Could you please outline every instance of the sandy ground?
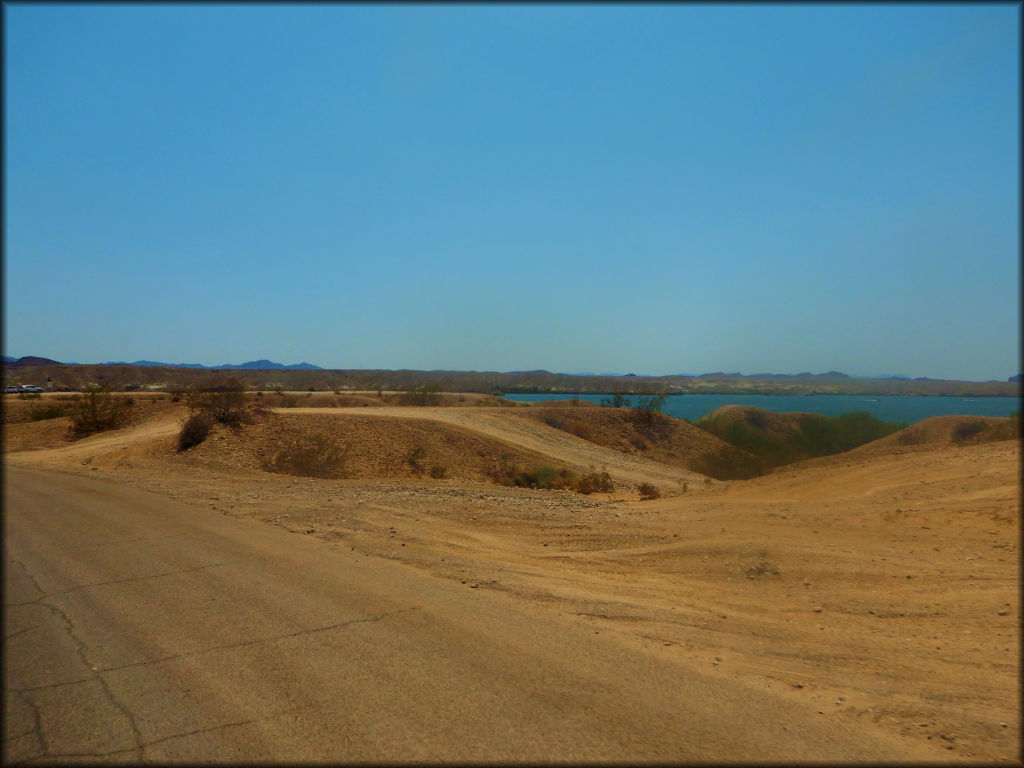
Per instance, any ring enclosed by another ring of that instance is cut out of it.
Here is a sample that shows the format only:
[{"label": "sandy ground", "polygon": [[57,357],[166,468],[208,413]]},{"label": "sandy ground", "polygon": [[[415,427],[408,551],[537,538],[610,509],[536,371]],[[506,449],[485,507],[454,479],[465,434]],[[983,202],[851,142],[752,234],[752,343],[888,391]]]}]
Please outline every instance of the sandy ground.
[{"label": "sandy ground", "polygon": [[690,472],[610,451],[495,409],[453,408],[330,409],[329,415],[433,419],[582,467],[597,465],[628,481],[650,480],[672,488],[671,496],[643,502],[627,491],[595,496],[503,487],[483,482],[419,479],[313,480],[188,459],[172,450],[182,414],[169,412],[130,428],[68,444],[59,442],[60,422],[8,426],[6,463],[109,478],[230,516],[256,519],[323,543],[389,559],[471,589],[495,590],[577,620],[644,655],[681,661],[762,694],[801,703],[820,717],[898,736],[917,759],[1020,762],[1019,577],[1020,443],[1014,440],[967,446],[907,446],[807,462],[749,481],[708,482]]}]

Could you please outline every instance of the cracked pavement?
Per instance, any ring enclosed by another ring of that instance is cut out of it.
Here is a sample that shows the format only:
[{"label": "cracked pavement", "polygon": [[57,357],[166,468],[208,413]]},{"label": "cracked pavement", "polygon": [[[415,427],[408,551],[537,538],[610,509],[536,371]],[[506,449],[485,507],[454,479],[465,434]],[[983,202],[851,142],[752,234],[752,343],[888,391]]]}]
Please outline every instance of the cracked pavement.
[{"label": "cracked pavement", "polygon": [[647,760],[651,761],[849,759],[925,759],[932,755],[900,741],[808,715],[807,708],[782,697],[773,698],[662,657],[644,654],[566,613],[495,590],[469,589],[398,563],[289,534],[254,521],[226,516],[108,481],[7,466],[5,488],[5,675],[4,762],[247,762]]}]

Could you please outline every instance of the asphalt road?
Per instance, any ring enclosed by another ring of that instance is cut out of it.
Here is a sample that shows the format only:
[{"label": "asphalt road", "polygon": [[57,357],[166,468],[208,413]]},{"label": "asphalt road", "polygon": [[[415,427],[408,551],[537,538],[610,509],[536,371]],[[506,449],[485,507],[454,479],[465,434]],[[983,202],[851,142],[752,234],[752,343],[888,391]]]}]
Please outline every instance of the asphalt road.
[{"label": "asphalt road", "polygon": [[548,605],[535,605],[496,590],[463,585],[253,521],[235,519],[109,481],[5,466],[5,658],[4,763],[38,758],[125,761],[420,761],[702,761],[885,760],[921,757],[880,733],[851,730],[803,708],[700,673],[673,659],[641,652]]}]

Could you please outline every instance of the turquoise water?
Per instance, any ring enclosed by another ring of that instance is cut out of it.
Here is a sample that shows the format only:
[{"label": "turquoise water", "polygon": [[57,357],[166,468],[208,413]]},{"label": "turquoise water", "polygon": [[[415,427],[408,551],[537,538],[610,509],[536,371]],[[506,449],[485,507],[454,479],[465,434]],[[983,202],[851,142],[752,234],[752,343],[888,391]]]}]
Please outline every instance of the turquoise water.
[{"label": "turquoise water", "polygon": [[[661,410],[666,414],[679,418],[695,420],[723,405],[748,405],[775,412],[811,412],[833,417],[860,410],[884,421],[894,423],[913,423],[936,415],[1008,416],[1013,412],[1021,409],[1021,399],[1012,397],[967,398],[934,396],[854,395],[823,395],[801,396],[704,394],[670,395]],[[506,394],[506,399],[524,402],[536,402],[571,399],[573,394]],[[606,395],[580,394],[579,399],[600,403]]]}]

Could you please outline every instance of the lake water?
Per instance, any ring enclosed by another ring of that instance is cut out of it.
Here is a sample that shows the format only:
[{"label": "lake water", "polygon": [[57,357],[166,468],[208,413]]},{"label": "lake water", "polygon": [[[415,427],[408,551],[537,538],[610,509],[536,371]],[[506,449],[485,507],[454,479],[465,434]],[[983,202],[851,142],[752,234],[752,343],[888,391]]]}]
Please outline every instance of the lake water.
[{"label": "lake water", "polygon": [[[941,415],[1008,416],[1013,412],[1021,409],[1021,398],[1009,397],[966,398],[937,396],[853,395],[823,395],[801,396],[704,394],[681,394],[667,397],[661,411],[677,418],[695,420],[723,405],[748,405],[775,412],[811,412],[833,417],[846,413],[862,411],[889,423],[913,423],[929,417]],[[572,399],[573,394],[506,394],[506,399],[524,402],[537,402]],[[607,395],[579,394],[578,399],[600,403]]]}]

